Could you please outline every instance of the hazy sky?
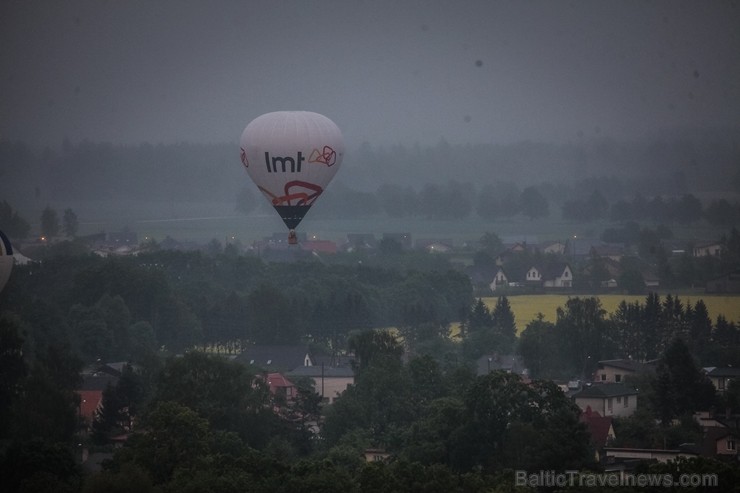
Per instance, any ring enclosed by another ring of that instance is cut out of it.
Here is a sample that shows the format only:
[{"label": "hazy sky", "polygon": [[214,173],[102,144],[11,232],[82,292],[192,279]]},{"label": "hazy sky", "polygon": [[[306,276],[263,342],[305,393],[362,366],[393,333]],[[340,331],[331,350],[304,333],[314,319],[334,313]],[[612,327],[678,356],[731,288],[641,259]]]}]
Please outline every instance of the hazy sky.
[{"label": "hazy sky", "polygon": [[208,1],[5,0],[0,3],[0,138],[56,145],[64,139],[130,143],[237,142],[246,123],[265,112],[289,109],[315,110],[332,118],[342,129],[348,144],[436,143],[441,137],[452,143],[534,140],[573,140],[599,135],[630,139],[667,127],[737,125],[740,118],[740,2],[731,0],[549,1],[260,0]]}]

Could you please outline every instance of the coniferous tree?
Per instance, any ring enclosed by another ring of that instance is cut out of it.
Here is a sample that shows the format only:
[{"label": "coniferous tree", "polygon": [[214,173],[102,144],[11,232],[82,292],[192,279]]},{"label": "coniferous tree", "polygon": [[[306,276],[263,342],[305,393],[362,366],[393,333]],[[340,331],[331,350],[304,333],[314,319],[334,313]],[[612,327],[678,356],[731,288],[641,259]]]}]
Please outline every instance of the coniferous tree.
[{"label": "coniferous tree", "polygon": [[689,339],[694,350],[701,360],[706,356],[706,352],[711,339],[712,323],[706,306],[703,300],[699,299],[696,303],[691,313],[689,321]]},{"label": "coniferous tree", "polygon": [[715,394],[713,385],[702,372],[696,363],[694,358],[685,342],[680,338],[675,337],[659,360],[653,385],[654,395],[655,400],[653,404],[663,424],[668,425],[672,419],[688,415],[700,410],[710,410],[714,404]]},{"label": "coniferous tree", "polygon": [[516,336],[517,332],[514,315],[508,300],[505,295],[498,298],[495,308],[491,314],[491,319],[494,330],[501,339],[502,349],[506,352],[511,352],[516,342]]},{"label": "coniferous tree", "polygon": [[59,218],[57,212],[48,205],[42,212],[41,219],[41,232],[45,237],[49,238],[57,236],[59,234],[60,228]]},{"label": "coniferous tree", "polygon": [[63,230],[66,236],[71,237],[75,237],[77,233],[79,226],[79,222],[77,216],[72,209],[68,208],[69,209],[65,209],[63,216]]}]

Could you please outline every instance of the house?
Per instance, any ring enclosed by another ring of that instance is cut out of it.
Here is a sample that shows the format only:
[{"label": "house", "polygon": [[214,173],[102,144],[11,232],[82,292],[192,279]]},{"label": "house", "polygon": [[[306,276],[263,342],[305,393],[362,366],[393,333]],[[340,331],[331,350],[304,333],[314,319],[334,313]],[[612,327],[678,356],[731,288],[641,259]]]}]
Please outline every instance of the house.
[{"label": "house", "polygon": [[97,412],[101,409],[103,397],[103,392],[109,387],[115,386],[119,380],[118,376],[103,372],[99,372],[95,370],[88,369],[82,373],[82,382],[80,386],[75,392],[79,398],[78,416],[82,419],[87,427],[91,427]]},{"label": "house", "polygon": [[268,384],[269,390],[272,396],[283,402],[289,402],[294,400],[297,394],[297,389],[294,384],[279,372],[275,372],[271,373],[267,373],[266,382]]},{"label": "house", "polygon": [[594,411],[589,407],[579,416],[579,421],[585,424],[590,437],[591,446],[594,450],[596,463],[599,462],[603,453],[603,449],[614,441],[616,437],[613,426],[612,417],[609,416],[605,417]]},{"label": "house", "polygon": [[543,287],[548,288],[568,288],[572,287],[573,279],[573,274],[570,266],[566,263],[559,263],[555,264],[551,264],[544,269],[542,275]]},{"label": "house", "polygon": [[589,384],[571,396],[574,401],[584,412],[588,407],[604,416],[612,416],[623,417],[632,415],[637,407],[638,396],[638,392],[630,386],[620,383]]},{"label": "house", "polygon": [[[294,254],[296,250],[304,251],[303,250],[290,248],[287,232],[276,232],[269,236],[263,237],[263,239],[253,242],[253,249],[257,251],[259,256],[264,252],[271,251],[288,251]],[[296,239],[299,244],[303,244],[307,242],[308,238],[305,232],[300,231],[296,233]]]},{"label": "house", "polygon": [[714,241],[716,242],[704,242],[696,244],[693,248],[693,256],[696,257],[714,256],[716,257],[720,256],[723,247],[722,243]]},{"label": "house", "polygon": [[699,454],[688,450],[674,449],[656,449],[626,448],[605,447],[604,452],[607,462],[631,460],[638,460],[665,463],[674,461],[680,457],[689,458],[696,458]]},{"label": "house", "polygon": [[598,362],[594,377],[594,382],[609,383],[623,383],[626,376],[642,373],[650,369],[653,362],[644,363],[629,359],[614,359],[612,360],[602,360]]},{"label": "house", "polygon": [[504,267],[499,267],[493,279],[489,285],[490,289],[494,292],[498,289],[505,288],[509,283],[509,279],[506,273],[503,268]]},{"label": "house", "polygon": [[496,257],[495,261],[497,266],[502,266],[506,263],[506,259],[511,256],[528,252],[534,253],[534,249],[529,246],[526,241],[522,242],[518,242],[511,244],[505,244],[505,250]]},{"label": "house", "polygon": [[336,243],[329,240],[324,240],[312,239],[307,241],[300,243],[300,248],[307,251],[314,253],[333,254],[337,253],[338,249]]},{"label": "house", "polygon": [[525,278],[522,280],[526,283],[532,285],[540,285],[542,282],[542,273],[539,267],[533,266],[526,271]]},{"label": "house", "polygon": [[645,287],[648,289],[654,289],[660,287],[660,278],[653,272],[649,271],[642,274]]},{"label": "house", "polygon": [[493,371],[503,371],[507,373],[513,373],[526,376],[528,373],[521,358],[516,355],[500,355],[496,353],[481,356],[476,363],[477,375],[481,376],[489,373]]},{"label": "house", "polygon": [[599,246],[604,245],[604,242],[598,239],[578,237],[574,236],[568,240],[566,248],[566,255],[574,260],[583,259],[588,258],[591,254],[592,248],[595,246]]},{"label": "house", "polygon": [[569,265],[565,263],[551,264],[545,267],[533,266],[528,269],[523,280],[525,284],[541,286],[547,288],[568,288],[572,287],[573,277],[572,271]]},{"label": "house", "polygon": [[730,367],[724,368],[712,367],[704,368],[705,372],[714,386],[717,392],[724,393],[727,389],[731,380],[736,379],[740,379],[740,368],[734,368]]},{"label": "house", "polygon": [[368,448],[364,450],[363,456],[366,462],[384,462],[388,460],[391,456],[385,449],[377,448]]},{"label": "house", "polygon": [[245,348],[234,360],[246,365],[268,372],[287,372],[296,368],[304,366],[312,366],[313,362],[307,346],[299,345],[250,345]]},{"label": "house", "polygon": [[103,390],[76,390],[75,392],[79,398],[79,404],[78,415],[82,420],[87,428],[90,428],[97,414],[102,409],[102,404]]},{"label": "house", "polygon": [[562,242],[558,241],[551,241],[539,245],[539,250],[545,254],[564,255],[566,250],[566,244]]},{"label": "house", "polygon": [[718,427],[726,427],[723,420],[710,411],[699,411],[694,413],[693,418],[701,428],[705,430],[709,428]]},{"label": "house", "polygon": [[300,366],[295,368],[285,374],[289,377],[308,377],[312,379],[314,383],[314,388],[321,397],[323,402],[331,404],[351,385],[354,384],[354,371],[348,366],[334,366],[318,364],[320,365]]},{"label": "house", "polygon": [[412,238],[410,233],[383,233],[382,238],[384,240],[389,240],[397,242],[403,250],[410,250],[412,247]]},{"label": "house", "polygon": [[592,245],[588,254],[593,258],[604,259],[609,259],[615,262],[620,262],[624,256],[624,246],[620,244],[601,244],[597,245]]},{"label": "house", "polygon": [[618,283],[616,279],[613,278],[602,281],[600,281],[600,287],[604,289],[611,290],[615,289],[618,287]]},{"label": "house", "polygon": [[738,446],[740,446],[740,430],[722,427],[713,427],[705,430],[702,443],[702,455],[715,458],[728,459],[734,461],[738,461]]},{"label": "house", "polygon": [[378,242],[374,234],[368,233],[347,233],[347,241],[343,248],[345,250],[349,252],[361,250],[372,250],[377,248]]},{"label": "house", "polygon": [[428,253],[448,253],[452,251],[454,243],[452,239],[447,238],[443,239],[420,239],[415,241],[415,249],[422,250]]},{"label": "house", "polygon": [[705,289],[707,293],[740,293],[740,270],[736,270],[707,281]]}]

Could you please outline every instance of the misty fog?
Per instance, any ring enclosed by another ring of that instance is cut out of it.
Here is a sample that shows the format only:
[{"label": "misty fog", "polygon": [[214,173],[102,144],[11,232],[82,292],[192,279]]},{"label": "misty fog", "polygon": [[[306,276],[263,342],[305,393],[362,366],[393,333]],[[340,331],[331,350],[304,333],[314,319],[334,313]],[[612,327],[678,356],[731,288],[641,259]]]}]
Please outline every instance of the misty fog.
[{"label": "misty fog", "polygon": [[[440,232],[455,225],[418,226],[424,215],[401,213],[409,222],[347,223],[328,227],[321,220],[384,217],[381,188],[396,187],[416,194],[453,184],[474,204],[485,189],[504,197],[534,186],[550,201],[549,220],[559,221],[561,204],[599,192],[611,203],[641,195],[675,197],[691,192],[707,205],[721,197],[735,203],[740,186],[740,62],[740,6],[737,2],[655,1],[594,2],[577,0],[548,2],[368,2],[224,1],[212,2],[5,2],[0,8],[0,60],[5,74],[0,81],[0,195],[34,222],[44,207],[73,208],[81,218],[82,232],[141,225],[143,221],[236,217],[228,226],[213,223],[207,232],[175,228],[183,236],[206,236],[224,227],[250,237],[281,228],[239,164],[237,139],[247,122],[264,112],[301,108],[326,114],[341,127],[348,147],[342,170],[301,227],[339,234],[383,227]],[[471,211],[465,217],[481,231],[497,227]]]}]

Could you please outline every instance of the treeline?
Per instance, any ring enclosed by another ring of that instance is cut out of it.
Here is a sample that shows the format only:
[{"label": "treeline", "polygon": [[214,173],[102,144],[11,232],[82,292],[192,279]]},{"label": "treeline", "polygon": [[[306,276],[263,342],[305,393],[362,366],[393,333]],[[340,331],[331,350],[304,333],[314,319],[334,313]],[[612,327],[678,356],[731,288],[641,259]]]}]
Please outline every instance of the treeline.
[{"label": "treeline", "polygon": [[[734,200],[718,198],[703,204],[696,195],[705,191],[720,192],[730,197],[740,189],[740,172],[736,170],[737,151],[718,138],[692,139],[685,137],[672,143],[630,145],[607,142],[585,146],[529,144],[506,146],[454,146],[444,142],[425,149],[397,146],[386,150],[365,145],[347,158],[342,171],[315,209],[316,216],[354,218],[383,214],[393,217],[422,217],[445,220],[475,216],[489,220],[522,216],[531,218],[560,216],[578,222],[606,219],[621,221],[650,219],[660,222],[688,224],[704,219],[716,225],[738,224],[740,205]],[[257,207],[268,207],[240,166],[235,148],[230,145],[198,145],[194,144],[125,146],[90,142],[64,143],[59,150],[36,151],[19,142],[0,141],[0,194],[23,208],[83,201],[140,201],[181,205],[186,202],[235,203],[235,208],[246,213]],[[699,155],[708,155],[702,163]]]},{"label": "treeline", "polygon": [[326,204],[316,212],[325,216],[362,217],[384,214],[390,217],[414,217],[438,220],[464,219],[473,216],[489,221],[521,217],[532,219],[553,217],[579,223],[602,221],[622,223],[631,221],[686,225],[696,224],[704,221],[714,226],[731,226],[740,223],[740,202],[726,199],[713,199],[706,204],[691,193],[663,196],[654,194],[649,198],[625,189],[625,195],[611,201],[597,188],[582,188],[595,185],[590,181],[580,183],[573,187],[556,187],[546,184],[520,189],[515,183],[507,182],[483,185],[479,188],[471,184],[452,180],[442,184],[426,183],[419,189],[387,184],[381,185],[376,192],[358,192],[345,187],[336,187],[321,200]]},{"label": "treeline", "polygon": [[588,379],[595,370],[598,361],[618,358],[644,361],[657,360],[675,339],[681,339],[691,348],[692,356],[701,367],[735,367],[740,364],[740,330],[735,321],[729,321],[721,314],[714,322],[710,319],[706,306],[701,298],[692,305],[671,294],[662,297],[650,292],[643,302],[621,303],[613,314],[607,315],[598,298],[570,298],[563,307],[558,307],[556,322],[551,322],[541,319],[530,322],[521,334],[518,343],[518,350],[531,374],[535,378],[567,379],[575,376]]},{"label": "treeline", "polygon": [[[424,262],[408,262],[423,270],[374,266],[371,258],[349,265],[310,262],[293,264],[267,263],[256,257],[240,256],[229,250],[216,255],[158,250],[132,257],[104,259],[94,255],[73,253],[72,241],[53,246],[44,261],[17,266],[3,294],[3,308],[31,321],[34,328],[31,338],[41,340],[59,339],[70,341],[84,360],[125,360],[164,348],[175,353],[194,346],[219,346],[237,342],[265,344],[293,344],[302,342],[328,346],[343,341],[351,330],[373,327],[422,323],[445,325],[458,318],[472,300],[472,287],[467,276],[451,269],[444,259],[433,259],[424,269]],[[403,262],[416,254],[408,254],[397,260]]]}]

